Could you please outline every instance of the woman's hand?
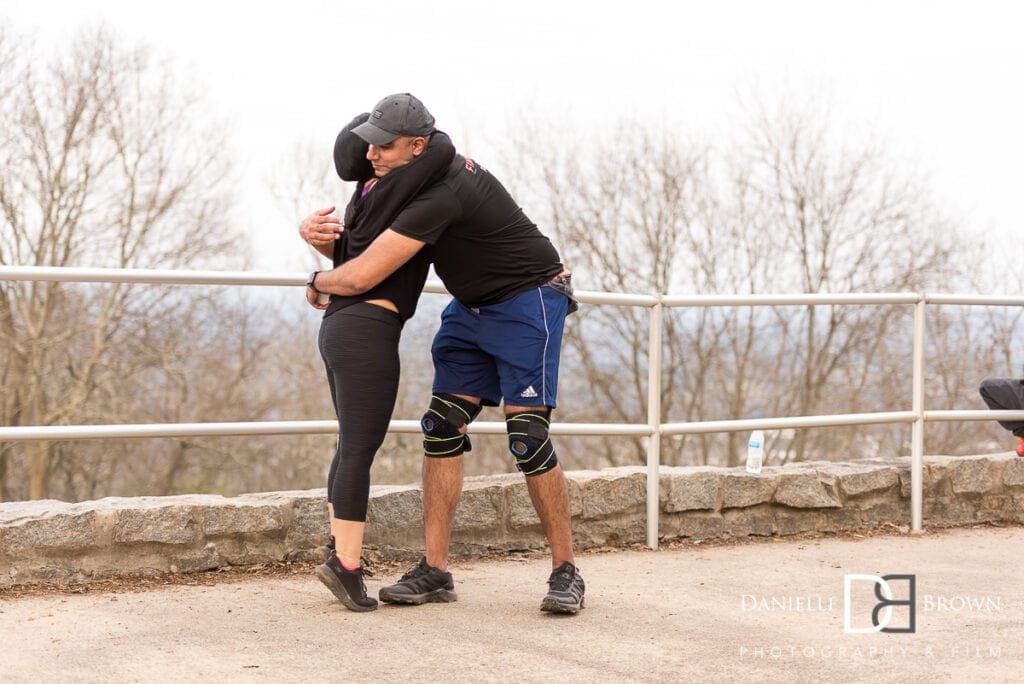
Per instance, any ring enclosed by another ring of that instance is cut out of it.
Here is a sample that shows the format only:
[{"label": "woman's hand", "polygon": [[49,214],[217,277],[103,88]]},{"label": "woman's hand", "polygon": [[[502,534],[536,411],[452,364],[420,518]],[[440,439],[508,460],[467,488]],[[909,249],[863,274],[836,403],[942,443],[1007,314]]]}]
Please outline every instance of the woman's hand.
[{"label": "woman's hand", "polygon": [[326,310],[329,305],[329,296],[315,291],[312,288],[306,287],[306,298],[308,303],[314,308],[320,310]]},{"label": "woman's hand", "polygon": [[299,226],[299,233],[303,240],[314,247],[321,247],[330,245],[337,240],[344,228],[340,220],[331,214],[336,208],[332,206],[316,211],[301,222]]}]

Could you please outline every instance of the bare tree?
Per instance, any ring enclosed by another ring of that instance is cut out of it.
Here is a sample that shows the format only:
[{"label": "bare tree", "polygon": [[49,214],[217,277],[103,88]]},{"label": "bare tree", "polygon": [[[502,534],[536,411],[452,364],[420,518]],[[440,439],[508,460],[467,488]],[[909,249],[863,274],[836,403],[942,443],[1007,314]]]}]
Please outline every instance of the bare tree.
[{"label": "bare tree", "polygon": [[[224,222],[230,199],[223,190],[228,168],[220,126],[198,123],[202,99],[174,78],[172,69],[154,60],[145,49],[123,49],[106,28],[82,33],[67,51],[46,62],[27,52],[18,52],[13,69],[0,71],[20,84],[5,100],[0,128],[6,132],[0,147],[0,263],[55,266],[174,267],[216,262],[229,252],[239,254],[239,241]],[[184,304],[163,288],[136,288],[120,284],[95,288],[71,288],[52,282],[0,282],[0,338],[3,342],[4,425],[50,425],[77,421],[90,414],[90,401],[119,377],[154,363],[149,350],[136,348],[130,357],[114,352],[132,344],[138,325],[173,315]],[[26,444],[29,498],[47,497],[55,445],[44,441]],[[2,459],[9,459],[17,448],[6,444]]]},{"label": "bare tree", "polygon": [[[741,147],[748,172],[745,178],[755,209],[771,223],[775,239],[773,258],[785,259],[791,267],[776,274],[778,290],[815,293],[911,291],[951,281],[958,274],[953,256],[955,230],[938,215],[924,187],[899,172],[871,140],[855,146],[839,140],[826,119],[812,111],[783,106],[771,111],[761,103]],[[840,410],[859,390],[844,367],[854,357],[870,367],[880,345],[907,316],[908,309],[869,307],[809,306],[794,313],[777,311],[783,337],[780,348],[790,351],[780,361],[777,375],[788,390],[771,407],[777,415],[806,415]],[[802,430],[786,447],[786,457],[804,458],[808,451],[807,432]]]},{"label": "bare tree", "polygon": [[[950,285],[976,262],[958,248],[956,230],[937,210],[922,183],[897,170],[877,143],[849,144],[820,108],[785,105],[773,109],[756,102],[746,130],[729,149],[715,151],[636,123],[621,126],[611,138],[581,141],[568,135],[526,131],[516,137],[537,142],[513,160],[520,188],[546,212],[536,217],[556,232],[567,262],[579,273],[577,287],[615,291],[705,293],[828,292],[889,292]],[[910,350],[910,337],[892,339],[909,332],[910,310],[905,307],[805,307],[685,309],[670,312],[666,320],[662,406],[670,420],[701,420],[887,409],[871,403],[892,397],[877,388],[885,386],[890,359]],[[589,306],[567,330],[569,361],[581,377],[589,419],[642,422],[646,404],[646,317],[638,311]],[[743,435],[729,434],[670,440],[663,448],[664,462],[737,464]],[[806,431],[775,435],[774,456],[784,461],[843,452],[860,431],[830,431],[823,440]],[[622,462],[622,448],[605,441],[605,462]],[[642,445],[638,441],[628,462],[636,462]],[[904,376],[909,388],[909,361]]]}]

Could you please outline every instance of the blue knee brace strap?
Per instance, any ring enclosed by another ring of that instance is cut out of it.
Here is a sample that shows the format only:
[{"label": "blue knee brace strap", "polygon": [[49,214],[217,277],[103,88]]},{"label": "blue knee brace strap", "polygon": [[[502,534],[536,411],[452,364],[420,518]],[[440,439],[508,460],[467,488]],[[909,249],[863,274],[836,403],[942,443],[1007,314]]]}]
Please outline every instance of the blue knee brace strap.
[{"label": "blue knee brace strap", "polygon": [[442,393],[432,396],[428,409],[421,420],[421,428],[424,434],[424,454],[428,457],[439,458],[454,457],[472,449],[469,437],[459,432],[461,427],[470,423],[480,413],[480,406],[451,394]]},{"label": "blue knee brace strap", "polygon": [[549,410],[510,414],[506,418],[506,427],[509,438],[509,447],[516,460],[516,467],[527,476],[541,475],[557,466],[557,458],[549,436]]}]

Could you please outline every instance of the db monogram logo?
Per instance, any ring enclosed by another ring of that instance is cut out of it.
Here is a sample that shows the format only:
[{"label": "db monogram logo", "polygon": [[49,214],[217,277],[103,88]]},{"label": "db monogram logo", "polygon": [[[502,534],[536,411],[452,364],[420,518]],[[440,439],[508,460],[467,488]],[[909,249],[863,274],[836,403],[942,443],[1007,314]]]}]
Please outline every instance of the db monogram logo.
[{"label": "db monogram logo", "polygon": [[[906,574],[890,574],[881,576],[858,574],[846,574],[844,578],[844,632],[849,633],[914,633],[916,616],[916,575]],[[874,604],[870,614],[871,626],[854,627],[852,616],[853,601],[852,588],[854,583],[873,582],[874,595],[878,602]],[[890,627],[894,614],[894,607],[905,607],[907,612],[905,626]],[[893,583],[906,583],[905,597],[900,599],[894,598]]]}]

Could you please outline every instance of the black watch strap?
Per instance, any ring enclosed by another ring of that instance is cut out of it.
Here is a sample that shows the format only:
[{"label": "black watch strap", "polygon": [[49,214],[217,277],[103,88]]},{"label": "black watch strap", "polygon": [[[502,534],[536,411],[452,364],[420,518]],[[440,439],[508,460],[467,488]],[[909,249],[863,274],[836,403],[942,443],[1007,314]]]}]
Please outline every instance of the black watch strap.
[{"label": "black watch strap", "polygon": [[306,283],[307,287],[311,289],[318,294],[323,294],[315,287],[315,280],[320,271],[312,271],[309,276]]}]

